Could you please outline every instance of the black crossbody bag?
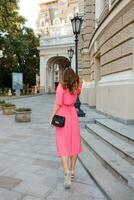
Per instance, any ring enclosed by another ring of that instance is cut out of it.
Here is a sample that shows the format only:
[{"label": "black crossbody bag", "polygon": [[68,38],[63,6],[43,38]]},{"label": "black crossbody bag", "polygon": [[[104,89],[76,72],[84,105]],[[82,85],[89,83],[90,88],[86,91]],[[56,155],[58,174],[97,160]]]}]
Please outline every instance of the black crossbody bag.
[{"label": "black crossbody bag", "polygon": [[[63,116],[57,115],[55,114],[52,119],[52,120],[51,124],[57,127],[62,127],[60,128],[64,127],[65,123],[65,117]],[[62,102],[63,100],[63,95],[62,97]]]},{"label": "black crossbody bag", "polygon": [[52,119],[52,125],[56,126],[57,127],[64,127],[65,123],[65,117],[57,115],[54,115]]}]

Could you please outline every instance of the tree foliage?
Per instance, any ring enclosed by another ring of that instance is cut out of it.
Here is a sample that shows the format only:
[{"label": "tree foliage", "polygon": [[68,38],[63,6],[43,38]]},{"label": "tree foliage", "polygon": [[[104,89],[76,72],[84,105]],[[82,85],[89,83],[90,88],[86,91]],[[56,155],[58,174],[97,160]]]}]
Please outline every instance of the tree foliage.
[{"label": "tree foliage", "polygon": [[37,48],[39,44],[39,40],[37,36],[36,36],[31,28],[25,27],[24,23],[25,19],[21,16],[18,13],[18,1],[16,0],[1,0],[0,3],[0,14],[1,12],[0,19],[0,47],[3,51],[3,56],[0,61],[0,87],[11,87],[12,85],[12,72],[21,72],[23,73],[24,81],[24,85],[28,84],[30,86],[35,85],[35,77],[36,73],[39,73],[39,53],[37,49]]},{"label": "tree foliage", "polygon": [[16,0],[0,0],[0,31],[4,33],[14,33],[18,31],[21,27],[22,24],[24,24],[25,20],[22,16],[19,15],[18,10],[19,9],[18,2],[20,1]]}]

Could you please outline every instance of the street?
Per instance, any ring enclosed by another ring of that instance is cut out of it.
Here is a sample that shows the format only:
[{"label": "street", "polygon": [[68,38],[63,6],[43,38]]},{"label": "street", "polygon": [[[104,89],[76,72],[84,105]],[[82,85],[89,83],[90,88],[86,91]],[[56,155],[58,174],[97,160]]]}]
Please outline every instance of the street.
[{"label": "street", "polygon": [[4,116],[0,110],[0,200],[61,200],[107,200],[104,196],[79,162],[77,164],[75,178],[72,184],[71,189],[65,191],[63,184],[63,171],[61,166],[59,157],[56,154],[55,140],[54,129],[49,124],[49,118],[51,111],[54,99],[54,95],[40,95],[42,96],[23,98],[12,100],[12,102],[16,104],[17,107],[32,107],[32,121],[29,123],[16,123],[14,120],[14,115],[10,116]]}]

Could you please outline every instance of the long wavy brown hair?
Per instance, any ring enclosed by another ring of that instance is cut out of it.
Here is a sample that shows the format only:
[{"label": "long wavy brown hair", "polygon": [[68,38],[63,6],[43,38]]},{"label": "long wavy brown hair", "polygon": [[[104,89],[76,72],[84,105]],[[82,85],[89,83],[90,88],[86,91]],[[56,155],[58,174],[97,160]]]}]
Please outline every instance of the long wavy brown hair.
[{"label": "long wavy brown hair", "polygon": [[73,69],[69,68],[66,68],[64,71],[63,75],[63,79],[61,84],[62,84],[63,89],[67,89],[68,88],[70,92],[70,93],[74,94],[78,87],[79,80],[79,76],[75,73]]}]

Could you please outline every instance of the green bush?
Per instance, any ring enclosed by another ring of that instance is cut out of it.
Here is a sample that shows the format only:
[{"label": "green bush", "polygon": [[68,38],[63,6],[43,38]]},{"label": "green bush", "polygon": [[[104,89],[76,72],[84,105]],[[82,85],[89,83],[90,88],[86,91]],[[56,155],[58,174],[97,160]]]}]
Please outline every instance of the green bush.
[{"label": "green bush", "polygon": [[18,112],[31,111],[31,108],[19,108],[15,110],[17,111]]},{"label": "green bush", "polygon": [[5,100],[0,100],[0,104],[2,104],[2,105],[6,103]]},{"label": "green bush", "polygon": [[2,105],[5,107],[16,106],[14,105],[16,104],[6,103]]}]

